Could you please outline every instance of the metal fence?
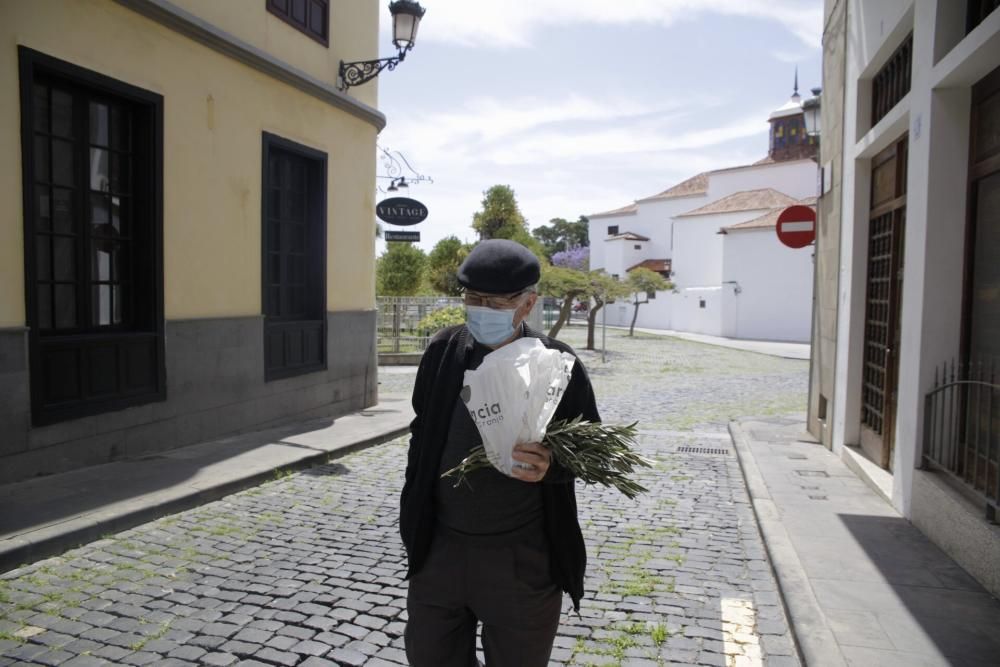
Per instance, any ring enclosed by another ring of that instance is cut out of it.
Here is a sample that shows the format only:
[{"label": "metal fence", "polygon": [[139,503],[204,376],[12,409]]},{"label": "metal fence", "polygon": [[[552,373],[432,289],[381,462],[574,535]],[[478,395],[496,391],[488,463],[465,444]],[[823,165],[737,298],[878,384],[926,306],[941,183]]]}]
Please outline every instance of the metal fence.
[{"label": "metal fence", "polygon": [[[463,306],[463,299],[459,297],[432,296],[428,297],[398,297],[380,296],[376,298],[377,316],[377,348],[380,353],[409,353],[422,352],[435,332],[420,331],[418,325],[424,318],[436,311],[446,308]],[[527,322],[534,329],[544,332],[548,330],[558,315],[558,311],[543,305],[543,299],[539,299],[533,311],[528,315]]]},{"label": "metal fence", "polygon": [[952,362],[936,369],[934,387],[925,397],[923,460],[924,467],[941,471],[955,478],[984,502],[987,519],[996,521],[997,510],[1000,505],[1000,386],[997,382],[997,365],[994,361],[964,364]]},{"label": "metal fence", "polygon": [[450,307],[461,307],[463,302],[460,297],[435,296],[431,297],[396,297],[382,296],[376,298],[377,310],[377,325],[378,351],[395,353],[408,352],[422,352],[426,347],[433,332],[427,333],[418,330],[418,324],[426,317],[435,311]]}]

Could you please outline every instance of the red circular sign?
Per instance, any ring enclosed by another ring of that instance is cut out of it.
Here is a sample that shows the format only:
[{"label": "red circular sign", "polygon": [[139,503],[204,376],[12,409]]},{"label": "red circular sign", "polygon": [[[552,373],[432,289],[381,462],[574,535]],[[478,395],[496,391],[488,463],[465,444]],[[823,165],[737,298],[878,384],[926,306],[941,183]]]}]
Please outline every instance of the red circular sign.
[{"label": "red circular sign", "polygon": [[776,232],[779,239],[783,244],[791,248],[800,248],[810,245],[815,239],[816,212],[813,208],[803,205],[795,205],[785,209],[779,216],[776,225]]}]

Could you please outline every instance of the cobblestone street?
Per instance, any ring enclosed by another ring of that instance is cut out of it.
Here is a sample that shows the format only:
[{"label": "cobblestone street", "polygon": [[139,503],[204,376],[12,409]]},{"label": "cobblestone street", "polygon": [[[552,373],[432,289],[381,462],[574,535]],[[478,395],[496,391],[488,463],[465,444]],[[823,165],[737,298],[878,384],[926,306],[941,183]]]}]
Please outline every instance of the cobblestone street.
[{"label": "cobblestone street", "polygon": [[[0,576],[0,662],[51,665],[144,664],[406,665],[401,639],[405,623],[405,559],[395,526],[407,441],[400,439],[304,471],[275,473],[273,482],[115,535]],[[654,336],[608,331],[608,362],[602,365],[600,352],[580,352],[593,380],[603,418],[608,422],[639,422],[641,449],[658,463],[639,478],[651,491],[633,502],[610,490],[580,487],[578,497],[589,556],[587,590],[579,616],[566,604],[552,663],[570,665],[799,665],[726,425],[730,418],[754,415],[773,417],[804,411],[809,362],[788,360]],[[414,380],[415,368],[396,368],[381,373],[381,393],[406,393]],[[580,350],[584,331],[573,327],[561,337]]]}]

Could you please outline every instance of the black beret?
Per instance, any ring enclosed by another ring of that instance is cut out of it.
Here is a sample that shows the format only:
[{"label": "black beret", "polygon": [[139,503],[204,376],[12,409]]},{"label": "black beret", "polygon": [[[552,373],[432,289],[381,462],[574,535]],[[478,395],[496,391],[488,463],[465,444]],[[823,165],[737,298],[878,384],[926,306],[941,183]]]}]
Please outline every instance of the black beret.
[{"label": "black beret", "polygon": [[540,265],[538,259],[528,248],[514,241],[503,239],[493,239],[483,241],[476,245],[459,268],[457,274],[458,282],[467,289],[490,294],[509,294],[518,292],[537,283],[540,277]]}]

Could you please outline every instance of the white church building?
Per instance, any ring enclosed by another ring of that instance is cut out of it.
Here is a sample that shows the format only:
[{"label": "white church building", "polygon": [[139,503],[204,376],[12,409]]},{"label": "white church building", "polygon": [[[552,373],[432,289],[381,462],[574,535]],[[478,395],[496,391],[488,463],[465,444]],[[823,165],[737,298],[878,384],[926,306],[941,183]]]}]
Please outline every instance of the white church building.
[{"label": "white church building", "polygon": [[[720,169],[698,174],[662,192],[639,200],[623,208],[589,215],[590,269],[601,269],[622,279],[639,266],[659,272],[674,284],[673,291],[657,292],[639,311],[636,326],[746,339],[809,342],[811,328],[813,284],[813,246],[795,250],[782,245],[776,235],[777,216],[783,209],[796,204],[815,205],[817,190],[816,140],[806,134],[798,87],[789,102],[770,115],[770,147],[767,157],[751,165]],[[634,308],[629,300],[607,305],[607,324],[629,326]]]}]

